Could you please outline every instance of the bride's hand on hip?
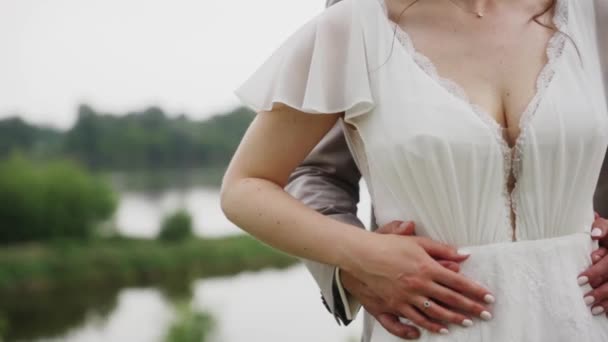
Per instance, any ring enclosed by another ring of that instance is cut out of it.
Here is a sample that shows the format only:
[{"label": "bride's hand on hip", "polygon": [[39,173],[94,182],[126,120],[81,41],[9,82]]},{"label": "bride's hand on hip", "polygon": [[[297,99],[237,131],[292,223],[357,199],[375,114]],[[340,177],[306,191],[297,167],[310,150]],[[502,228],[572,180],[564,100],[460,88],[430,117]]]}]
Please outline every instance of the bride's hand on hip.
[{"label": "bride's hand on hip", "polygon": [[446,322],[466,326],[472,325],[471,317],[479,317],[485,320],[491,319],[491,312],[483,303],[493,303],[494,298],[489,291],[470,279],[445,267],[433,258],[456,262],[463,262],[469,256],[459,254],[455,248],[424,237],[378,234],[371,234],[367,239],[354,246],[356,258],[351,265],[341,265],[341,268],[350,273],[381,298],[382,302],[386,304],[391,312],[408,319],[420,327],[436,333],[448,333]]},{"label": "bride's hand on hip", "polygon": [[[357,279],[350,273],[341,269],[341,283],[345,290],[359,302],[365,309],[372,316],[388,331],[392,334],[398,337],[409,340],[416,339],[420,337],[419,327],[402,322],[397,314],[391,313],[387,305],[379,295],[373,292],[373,288],[367,286]],[[373,233],[382,234],[394,234],[406,236],[410,236],[415,235],[415,224],[411,221],[403,222],[405,221],[395,220],[377,228]],[[446,260],[436,260],[443,266],[455,272],[459,272],[460,268],[457,262]]]},{"label": "bride's hand on hip", "polygon": [[598,240],[599,248],[593,251],[591,254],[592,265],[579,275],[578,281],[581,286],[588,284],[594,289],[584,294],[584,301],[589,305],[590,309],[594,315],[605,314],[608,310],[608,221],[596,213],[594,221],[592,225],[591,236],[593,240]]}]

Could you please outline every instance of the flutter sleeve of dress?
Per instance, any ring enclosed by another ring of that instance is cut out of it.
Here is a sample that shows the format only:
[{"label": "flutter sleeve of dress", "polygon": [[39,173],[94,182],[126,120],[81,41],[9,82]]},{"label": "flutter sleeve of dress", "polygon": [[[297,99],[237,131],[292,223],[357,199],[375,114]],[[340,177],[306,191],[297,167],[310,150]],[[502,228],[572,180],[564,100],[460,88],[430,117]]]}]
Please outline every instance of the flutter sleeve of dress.
[{"label": "flutter sleeve of dress", "polygon": [[368,112],[373,108],[373,103],[366,60],[365,43],[356,4],[358,0],[345,0],[328,8],[302,26],[284,41],[264,63],[242,84],[235,91],[236,96],[245,104],[257,112],[272,110],[275,104],[281,103],[305,113],[322,114],[345,112],[345,117],[354,116]]},{"label": "flutter sleeve of dress", "polygon": [[[359,0],[342,0],[308,21],[293,33],[235,90],[235,94],[243,103],[257,112],[270,111],[279,103],[309,114],[328,114],[344,112],[344,119],[358,116],[372,110],[374,105],[370,83],[365,40],[359,5]],[[335,314],[333,278],[335,267],[312,262],[306,263],[319,286],[331,312]]]}]

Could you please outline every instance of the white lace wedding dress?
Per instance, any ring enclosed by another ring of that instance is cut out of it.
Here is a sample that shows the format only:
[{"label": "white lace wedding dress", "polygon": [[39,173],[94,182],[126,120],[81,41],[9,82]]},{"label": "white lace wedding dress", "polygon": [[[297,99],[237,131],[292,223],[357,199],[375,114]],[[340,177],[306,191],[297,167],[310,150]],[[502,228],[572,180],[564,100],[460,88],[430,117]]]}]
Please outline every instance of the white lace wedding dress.
[{"label": "white lace wedding dress", "polygon": [[[398,28],[397,41],[394,36],[395,25],[387,18],[382,0],[345,0],[328,9],[295,32],[236,92],[243,102],[258,110],[270,110],[277,101],[313,114],[345,111],[347,141],[369,187],[379,225],[395,219],[408,219],[416,222],[417,234],[467,249],[473,254],[462,266],[461,272],[484,285],[495,294],[496,302],[492,305],[493,321],[480,321],[468,328],[450,325],[450,334],[444,336],[423,331],[420,341],[501,342],[593,342],[608,341],[608,319],[602,315],[593,317],[582,296],[592,288],[588,285],[578,286],[577,276],[591,264],[590,253],[597,245],[590,239],[589,232],[594,219],[592,199],[608,142],[608,118],[597,48],[593,0],[558,0],[554,20],[558,28],[572,39],[575,45],[562,33],[555,33],[547,50],[549,61],[538,77],[537,92],[520,119],[521,133],[512,149],[507,145],[502,127],[483,110],[471,103],[458,85],[438,76],[430,60],[416,52],[407,34]],[[363,340],[377,342],[399,341],[367,314]],[[515,189],[510,192],[507,182],[512,171],[516,181]]]}]

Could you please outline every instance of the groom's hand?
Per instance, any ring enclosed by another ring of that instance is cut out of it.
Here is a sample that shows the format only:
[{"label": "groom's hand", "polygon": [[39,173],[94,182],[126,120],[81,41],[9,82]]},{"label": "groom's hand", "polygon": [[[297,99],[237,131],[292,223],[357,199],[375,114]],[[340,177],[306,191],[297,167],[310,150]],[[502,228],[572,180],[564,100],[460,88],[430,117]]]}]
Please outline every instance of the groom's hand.
[{"label": "groom's hand", "polygon": [[[386,303],[363,283],[357,279],[351,274],[341,269],[341,281],[344,288],[361,303],[362,306],[388,331],[395,336],[407,339],[416,339],[420,337],[420,332],[418,328],[414,326],[402,323],[397,315],[389,313],[389,305]],[[402,221],[393,221],[375,230],[376,233],[385,234],[410,235],[415,235],[415,226],[413,222],[406,222],[405,226]],[[447,260],[436,260],[442,265],[447,268],[456,272],[460,270],[458,263]]]},{"label": "groom's hand", "polygon": [[591,258],[593,265],[579,275],[579,284],[583,285],[587,283],[594,289],[584,295],[587,302],[590,306],[593,314],[597,315],[608,312],[608,220],[601,217],[596,212],[591,234],[593,240],[598,240],[599,248],[591,253]]}]

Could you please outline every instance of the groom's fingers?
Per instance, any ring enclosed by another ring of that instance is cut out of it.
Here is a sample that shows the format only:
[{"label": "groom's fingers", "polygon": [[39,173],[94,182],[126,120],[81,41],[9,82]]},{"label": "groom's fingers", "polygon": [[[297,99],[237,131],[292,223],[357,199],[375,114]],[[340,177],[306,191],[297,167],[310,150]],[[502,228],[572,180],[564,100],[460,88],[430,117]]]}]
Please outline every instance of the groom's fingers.
[{"label": "groom's fingers", "polygon": [[420,333],[419,329],[413,326],[405,324],[400,321],[397,316],[392,314],[386,313],[382,313],[375,317],[381,325],[388,331],[395,336],[410,340],[418,339],[420,337]]},{"label": "groom's fingers", "polygon": [[[412,221],[404,221],[394,220],[382,226],[375,230],[376,233],[383,234],[393,234],[402,235],[406,236],[415,235],[415,223]],[[460,267],[458,263],[453,261],[449,260],[438,259],[437,262],[446,268],[455,272],[460,272]],[[460,261],[466,258],[466,256],[460,256],[460,255],[455,258]],[[449,255],[453,255],[453,251],[445,251]],[[441,254],[440,252],[436,252],[437,248],[434,249],[436,254]],[[449,250],[452,247],[448,247]]]},{"label": "groom's fingers", "polygon": [[415,235],[415,226],[414,222],[410,221],[404,221],[394,220],[382,226],[375,230],[376,233],[385,234],[411,235]]},{"label": "groom's fingers", "polygon": [[592,263],[595,264],[608,254],[608,249],[607,249],[604,247],[599,247],[599,248],[592,252],[591,255]]},{"label": "groom's fingers", "polygon": [[437,262],[444,267],[450,270],[455,272],[459,272],[460,271],[460,267],[458,263],[452,261],[446,260],[438,260]]}]

